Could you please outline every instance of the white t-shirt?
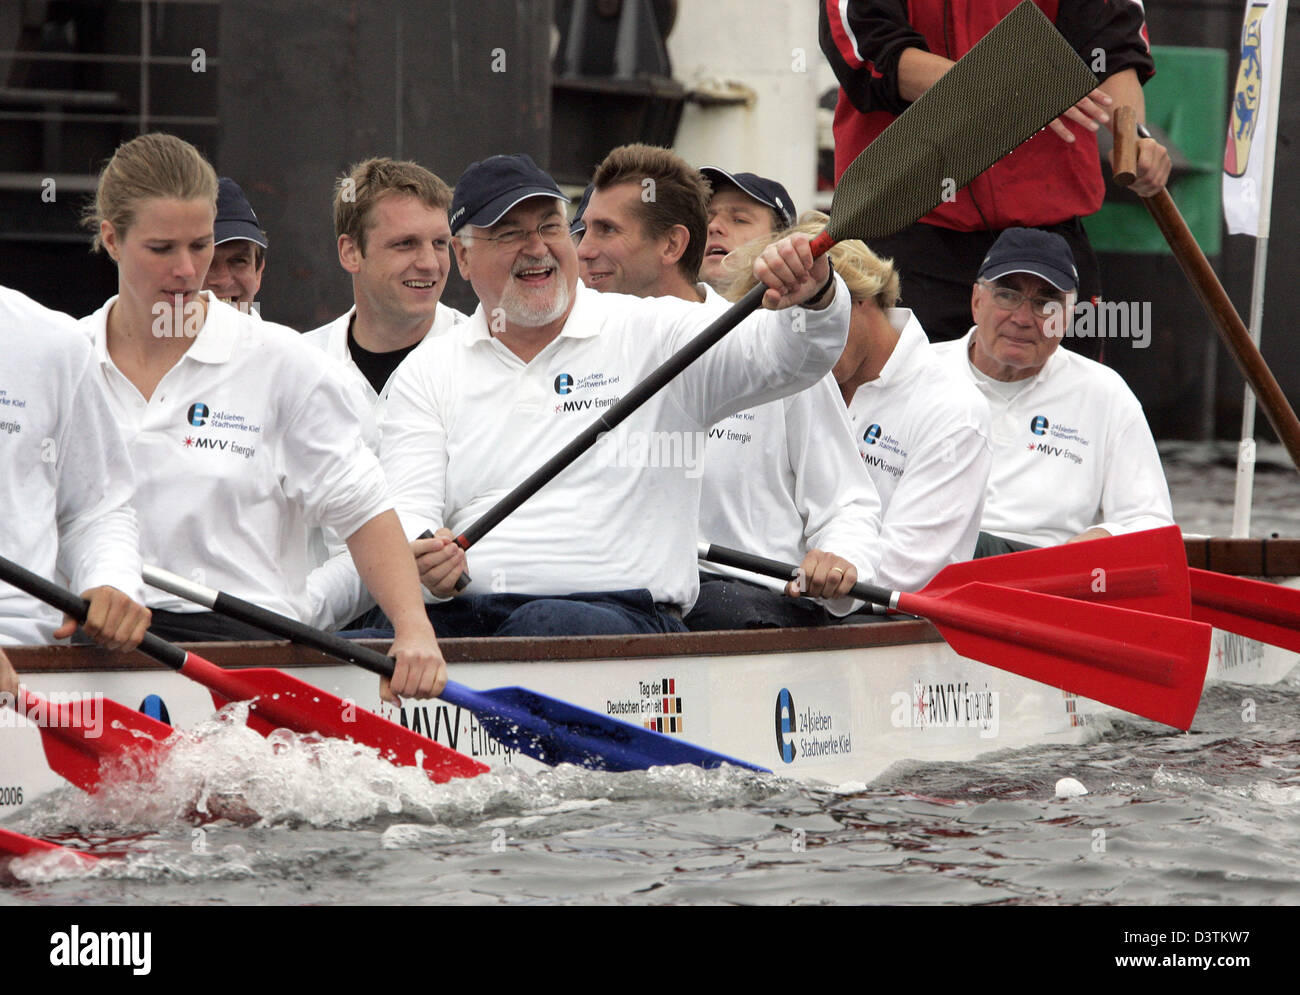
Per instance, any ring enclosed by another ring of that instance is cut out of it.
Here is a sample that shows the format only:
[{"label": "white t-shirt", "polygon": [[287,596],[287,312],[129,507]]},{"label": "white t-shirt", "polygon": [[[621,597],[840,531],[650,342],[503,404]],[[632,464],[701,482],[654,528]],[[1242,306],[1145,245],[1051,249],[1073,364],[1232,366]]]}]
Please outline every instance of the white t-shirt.
[{"label": "white t-shirt", "polygon": [[[809,386],[824,377],[841,351],[848,327],[848,293],[839,278],[834,301],[822,311],[762,311],[745,321],[471,548],[468,554],[469,593],[561,594],[647,588],[657,602],[689,608],[698,593],[696,554],[701,458],[709,427],[734,412]],[[445,525],[458,535],[710,322],[718,310],[674,298],[639,298],[590,290],[577,283],[574,306],[561,333],[527,364],[491,335],[481,305],[467,323],[418,347],[398,369],[381,426],[381,457],[408,537]]]},{"label": "white t-shirt", "polygon": [[945,566],[971,558],[974,552],[992,459],[990,418],[986,403],[969,381],[957,378],[941,365],[919,322],[909,309],[887,309],[884,314],[901,337],[877,378],[856,388],[848,409],[859,454],[878,491],[883,508],[882,545],[878,584],[890,590],[919,591]]},{"label": "white t-shirt", "polygon": [[1028,387],[1008,400],[980,385],[968,357],[973,328],[963,339],[934,346],[945,367],[981,387],[992,414],[995,455],[981,526],[985,532],[1037,546],[1060,544],[1096,525],[1115,535],[1173,524],[1171,500],[1156,446],[1138,401],[1117,372],[1062,348],[1055,350]]},{"label": "white t-shirt", "polygon": [[[128,454],[100,385],[93,354],[75,319],[42,306],[16,291],[0,287],[0,476],[0,507],[5,508],[0,534],[3,556],[49,580],[61,573],[74,593],[105,585],[119,589],[137,601],[143,601],[136,517],[129,503],[134,487]],[[6,584],[0,582],[0,644],[43,644],[62,623],[62,613]]]},{"label": "white t-shirt", "polygon": [[[302,621],[310,618],[306,591],[308,527],[325,524],[346,537],[391,506],[378,462],[361,437],[365,403],[353,379],[320,352],[305,346],[296,330],[246,316],[205,292],[208,300],[207,320],[187,352],[161,380],[148,402],[114,364],[106,348],[106,319],[115,297],[82,321],[95,349],[113,413],[126,438],[137,476],[134,504],[141,523],[141,551],[146,561]],[[149,606],[174,611],[200,611],[193,603],[150,589]]]}]

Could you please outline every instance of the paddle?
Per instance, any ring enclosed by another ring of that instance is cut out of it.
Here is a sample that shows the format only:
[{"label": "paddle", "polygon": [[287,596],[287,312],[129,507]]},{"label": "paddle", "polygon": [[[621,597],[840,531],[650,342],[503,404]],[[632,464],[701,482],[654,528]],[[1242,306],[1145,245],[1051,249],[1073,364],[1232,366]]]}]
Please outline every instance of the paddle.
[{"label": "paddle", "polygon": [[[571,763],[593,769],[616,771],[639,770],[661,765],[692,764],[710,769],[725,763],[766,772],[764,768],[523,688],[511,687],[478,692],[450,680],[439,698],[474,713],[485,730],[502,744],[549,764]],[[267,610],[226,593],[202,586],[157,567],[145,566],[144,578],[150,585],[276,635],[298,642],[382,675],[392,676],[393,660],[383,654]]]},{"label": "paddle", "polygon": [[[843,174],[835,190],[827,228],[810,243],[814,258],[847,237],[868,240],[892,234],[917,220],[1097,87],[1098,81],[1043,14],[1028,0],[1015,8],[862,151]],[[461,533],[455,540],[465,551],[686,368],[758,307],[767,288],[761,282],[699,335],[647,376],[643,381]],[[462,575],[456,587],[462,589],[468,580]]]},{"label": "paddle", "polygon": [[[1151,214],[1224,344],[1261,404],[1269,421],[1296,466],[1300,470],[1300,421],[1186,223],[1166,188],[1152,196],[1140,198]],[[1137,122],[1135,113],[1131,107],[1118,107],[1115,113],[1116,169],[1114,177],[1118,184],[1128,186],[1136,177],[1136,133],[1147,139],[1151,134]]]},{"label": "paddle", "polygon": [[1168,527],[961,562],[946,567],[925,586],[923,593],[934,597],[973,582],[982,582],[1182,618],[1191,617],[1191,600],[1184,542],[1178,526]]},{"label": "paddle", "polygon": [[[1198,706],[1207,667],[1211,628],[1204,623],[975,582],[935,595],[894,592],[860,582],[851,589],[852,596],[928,619],[956,652],[969,658],[1186,730]],[[787,580],[797,575],[795,566],[710,544],[701,558]]]},{"label": "paddle", "polygon": [[39,728],[46,757],[51,769],[73,784],[87,791],[94,791],[102,781],[102,761],[110,759],[142,766],[153,764],[155,751],[174,733],[171,726],[101,696],[75,701],[52,702],[21,688],[21,708],[16,702],[11,706]]},{"label": "paddle", "polygon": [[1300,591],[1274,584],[1193,568],[1188,570],[1191,580],[1192,618],[1232,632],[1295,652],[1300,652]]},{"label": "paddle", "polygon": [[923,591],[932,596],[978,581],[1190,619],[1300,653],[1300,590],[1199,569],[1185,569],[1186,549],[1177,525],[1157,529],[965,562],[944,568]]},{"label": "paddle", "polygon": [[41,854],[56,853],[81,863],[88,867],[96,863],[100,859],[90,854],[79,852],[63,846],[22,834],[12,830],[0,828],[0,854],[8,854],[14,856],[25,856],[33,854]]},{"label": "paddle", "polygon": [[[316,733],[376,748],[389,762],[422,768],[434,782],[441,783],[455,777],[473,777],[488,770],[487,766],[314,686],[271,668],[227,671],[192,653],[147,633],[139,650],[210,689],[219,708],[229,701],[251,701],[249,725],[266,735],[280,727],[303,733]],[[0,579],[83,622],[88,606],[80,597],[0,556]]]}]

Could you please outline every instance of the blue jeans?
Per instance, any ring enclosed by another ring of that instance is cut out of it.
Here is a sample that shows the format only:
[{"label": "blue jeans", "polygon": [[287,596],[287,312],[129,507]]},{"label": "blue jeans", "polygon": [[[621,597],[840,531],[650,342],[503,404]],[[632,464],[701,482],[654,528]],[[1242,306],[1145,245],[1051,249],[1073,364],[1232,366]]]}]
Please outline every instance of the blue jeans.
[{"label": "blue jeans", "polygon": [[750,582],[701,572],[699,597],[685,621],[690,631],[818,626],[832,624],[837,621],[820,603],[809,599],[796,599]]},{"label": "blue jeans", "polygon": [[[687,631],[674,607],[656,604],[646,589],[623,591],[578,593],[567,595],[491,594],[462,596],[445,603],[426,606],[429,618],[438,637],[619,635],[650,633],[679,633]],[[392,638],[393,626],[379,609],[375,609],[362,628],[339,633],[346,638]]]}]

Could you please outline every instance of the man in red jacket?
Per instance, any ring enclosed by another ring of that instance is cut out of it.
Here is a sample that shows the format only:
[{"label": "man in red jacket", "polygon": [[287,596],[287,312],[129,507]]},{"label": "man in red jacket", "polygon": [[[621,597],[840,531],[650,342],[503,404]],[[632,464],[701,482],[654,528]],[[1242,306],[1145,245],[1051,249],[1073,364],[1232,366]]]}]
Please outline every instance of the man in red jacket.
[{"label": "man in red jacket", "polygon": [[[1080,221],[1100,208],[1104,192],[1095,132],[1119,105],[1133,106],[1140,122],[1145,117],[1141,85],[1154,74],[1142,5],[1138,0],[1034,0],[1102,82],[1099,88],[910,228],[888,238],[872,241],[872,251],[891,258],[907,276],[903,298],[935,342],[962,337],[970,325],[970,280],[1000,232],[1010,227],[1037,227],[1060,233],[1070,244],[1080,272],[1080,299],[1096,298],[1101,292],[1097,262]],[[1019,0],[821,0],[820,43],[841,84],[834,124],[836,179],[856,155],[1008,13]],[[1166,150],[1152,139],[1138,141],[1138,177],[1131,189],[1143,197],[1157,192],[1167,181],[1171,162]],[[1092,342],[1069,337],[1067,345]]]}]

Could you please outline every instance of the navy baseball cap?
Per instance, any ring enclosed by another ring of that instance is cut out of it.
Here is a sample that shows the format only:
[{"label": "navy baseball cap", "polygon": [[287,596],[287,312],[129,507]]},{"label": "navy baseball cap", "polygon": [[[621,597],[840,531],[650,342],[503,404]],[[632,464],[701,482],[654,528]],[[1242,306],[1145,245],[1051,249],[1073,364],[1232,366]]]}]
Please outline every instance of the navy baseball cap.
[{"label": "navy baseball cap", "polygon": [[232,178],[222,177],[219,181],[216,216],[214,226],[214,246],[233,240],[248,240],[264,248],[268,247],[266,236],[262,231],[256,215],[239,185]]},{"label": "navy baseball cap", "polygon": [[544,196],[568,202],[551,176],[544,171],[526,154],[493,156],[473,163],[463,172],[455,186],[449,222],[453,235],[465,226],[488,227],[494,224],[514,206],[528,198]]},{"label": "navy baseball cap", "polygon": [[1044,279],[1059,290],[1068,293],[1078,289],[1078,275],[1071,249],[1063,237],[1054,233],[1030,228],[1011,228],[1004,231],[996,240],[981,264],[978,274],[978,279],[993,280],[1012,273],[1028,273]]},{"label": "navy baseball cap", "polygon": [[586,225],[583,216],[586,210],[595,187],[594,182],[588,184],[583,193],[572,221],[570,223],[570,235],[574,236],[585,233]]},{"label": "navy baseball cap", "polygon": [[791,197],[783,185],[776,181],[764,178],[752,173],[744,172],[732,174],[718,167],[706,166],[699,171],[714,185],[719,177],[734,185],[751,198],[774,210],[781,220],[783,227],[791,227],[795,222],[797,214]]}]

